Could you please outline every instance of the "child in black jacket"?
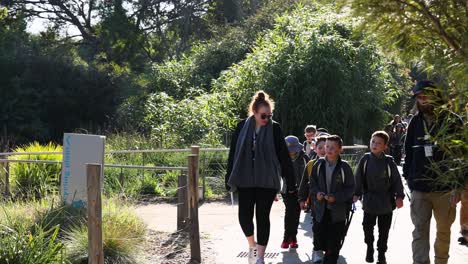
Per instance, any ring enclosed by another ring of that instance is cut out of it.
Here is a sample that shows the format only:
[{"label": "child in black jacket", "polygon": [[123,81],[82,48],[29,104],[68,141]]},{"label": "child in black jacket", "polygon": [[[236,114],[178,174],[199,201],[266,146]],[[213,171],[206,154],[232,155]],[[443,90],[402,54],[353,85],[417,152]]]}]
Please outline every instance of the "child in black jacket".
[{"label": "child in black jacket", "polygon": [[[354,187],[354,178],[352,170],[349,164],[345,161],[341,159],[340,155],[343,151],[341,137],[334,135],[327,137],[326,144],[326,156],[317,160],[314,164],[312,171],[310,182],[310,194],[316,197],[314,210],[315,212],[314,244],[314,254],[325,251],[322,263],[329,264],[336,264],[339,256],[339,252],[341,248],[341,242],[345,234],[345,222],[349,203],[352,202]],[[313,256],[312,262],[316,262],[316,256]]]},{"label": "child in black jacket", "polygon": [[366,261],[370,263],[374,262],[374,249],[373,245],[374,239],[374,227],[378,220],[379,234],[379,238],[377,243],[378,255],[378,264],[386,264],[386,260],[385,253],[387,249],[387,242],[392,220],[392,214],[395,207],[400,208],[403,206],[404,193],[400,175],[396,165],[392,157],[384,154],[384,152],[388,145],[389,137],[385,131],[377,131],[372,134],[370,145],[371,152],[364,155],[359,162],[355,176],[356,186],[354,200],[356,201],[361,195],[363,199],[364,216],[363,225],[365,239],[367,246]]}]

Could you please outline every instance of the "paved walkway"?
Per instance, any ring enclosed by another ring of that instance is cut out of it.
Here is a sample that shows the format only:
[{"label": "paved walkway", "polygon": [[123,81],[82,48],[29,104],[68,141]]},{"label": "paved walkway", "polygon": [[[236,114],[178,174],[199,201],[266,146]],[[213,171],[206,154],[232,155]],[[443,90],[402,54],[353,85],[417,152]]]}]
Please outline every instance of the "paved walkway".
[{"label": "paved walkway", "polygon": [[[246,242],[237,220],[237,206],[219,202],[204,203],[199,209],[200,223],[200,228],[202,239],[210,239],[216,252],[216,264],[230,264],[247,263],[247,259],[241,255],[246,251]],[[274,203],[271,215],[271,232],[269,245],[267,249],[268,256],[265,263],[277,264],[284,263],[292,264],[311,263],[312,237],[310,216],[302,213],[298,237],[299,249],[284,250],[280,248],[283,233],[284,205],[282,200]],[[405,199],[405,206],[394,213],[394,223],[390,232],[388,253],[387,258],[390,264],[411,264],[411,234],[413,226],[410,219],[409,203]],[[365,263],[365,245],[363,241],[362,221],[363,213],[358,203],[358,209],[354,216],[344,245],[341,254],[339,263],[358,264]],[[136,212],[141,216],[151,229],[172,232],[176,231],[176,206],[172,204],[152,204],[140,206]],[[457,264],[468,263],[468,248],[457,244],[459,225],[458,215],[452,228],[452,235],[449,264]],[[435,236],[435,220],[433,220],[431,230],[432,246]]]}]

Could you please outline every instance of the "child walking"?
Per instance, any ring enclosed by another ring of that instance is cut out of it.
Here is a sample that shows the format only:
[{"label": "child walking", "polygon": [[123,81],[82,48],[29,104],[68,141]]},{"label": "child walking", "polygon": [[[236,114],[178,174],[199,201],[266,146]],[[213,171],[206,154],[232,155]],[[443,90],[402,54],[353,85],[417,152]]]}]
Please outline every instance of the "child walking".
[{"label": "child walking", "polygon": [[379,236],[377,244],[378,256],[377,264],[387,264],[385,254],[387,250],[387,243],[389,232],[391,226],[393,209],[402,207],[404,195],[402,181],[395,162],[391,156],[385,155],[384,151],[388,148],[389,135],[384,131],[377,131],[372,134],[370,145],[371,153],[366,153],[361,159],[358,165],[355,177],[356,184],[354,202],[362,196],[362,201],[364,213],[363,227],[367,249],[365,260],[371,264],[374,260],[374,227],[378,222]]},{"label": "child walking", "polygon": [[307,125],[305,129],[304,130],[304,135],[306,139],[303,144],[303,149],[306,154],[309,158],[310,159],[314,159],[316,155],[316,154],[313,149],[315,144],[315,137],[317,132],[316,127],[315,125]]},{"label": "child walking", "polygon": [[[310,160],[307,164],[300,182],[299,188],[298,197],[300,204],[301,209],[306,212],[310,211],[312,218],[312,229],[314,235],[317,227],[316,223],[314,206],[315,204],[315,197],[311,197],[309,193],[310,183],[310,179],[314,163],[319,159],[325,157],[325,145],[327,137],[325,136],[320,136],[316,138],[315,151],[317,155],[315,159]],[[322,261],[323,255],[323,250],[319,250],[314,246],[312,255],[316,258],[312,260],[314,263]],[[316,240],[314,237],[314,241]]]},{"label": "child walking", "polygon": [[315,263],[322,256],[316,256],[325,253],[322,260],[324,264],[336,264],[339,256],[339,252],[341,248],[341,241],[345,232],[345,223],[348,205],[353,198],[353,194],[355,186],[353,173],[349,164],[339,157],[343,150],[342,145],[342,140],[338,135],[327,136],[325,144],[325,158],[320,158],[314,163],[310,180],[310,194],[316,198],[314,209],[315,213],[314,232],[314,243],[313,262]]},{"label": "child walking", "polygon": [[[285,209],[284,228],[285,228],[283,241],[281,244],[281,248],[285,249],[290,247],[291,248],[298,248],[297,237],[300,215],[300,207],[297,195],[297,193],[290,193],[286,192],[283,184],[283,189],[281,194],[285,205]],[[303,145],[299,141],[299,139],[295,136],[290,135],[285,138],[286,145],[293,165],[293,169],[296,182],[300,182],[302,178],[303,172],[309,159],[303,150]]]}]

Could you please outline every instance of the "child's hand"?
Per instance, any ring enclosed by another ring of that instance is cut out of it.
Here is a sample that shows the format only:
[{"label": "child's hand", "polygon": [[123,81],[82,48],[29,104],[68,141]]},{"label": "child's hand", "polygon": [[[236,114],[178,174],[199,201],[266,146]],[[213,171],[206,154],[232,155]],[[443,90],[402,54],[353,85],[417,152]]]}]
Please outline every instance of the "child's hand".
[{"label": "child's hand", "polygon": [[353,198],[353,202],[357,202],[359,200],[359,196],[354,195]]},{"label": "child's hand", "polygon": [[324,194],[320,192],[318,192],[316,196],[318,201],[320,201],[324,198]]},{"label": "child's hand", "polygon": [[334,196],[330,195],[325,195],[325,199],[330,203],[334,203],[336,200],[336,198]]},{"label": "child's hand", "polygon": [[307,206],[305,202],[304,201],[300,201],[300,206],[301,210],[304,210],[304,212],[307,208]]},{"label": "child's hand", "polygon": [[396,201],[396,207],[399,209],[403,207],[403,199],[401,198],[397,198]]}]

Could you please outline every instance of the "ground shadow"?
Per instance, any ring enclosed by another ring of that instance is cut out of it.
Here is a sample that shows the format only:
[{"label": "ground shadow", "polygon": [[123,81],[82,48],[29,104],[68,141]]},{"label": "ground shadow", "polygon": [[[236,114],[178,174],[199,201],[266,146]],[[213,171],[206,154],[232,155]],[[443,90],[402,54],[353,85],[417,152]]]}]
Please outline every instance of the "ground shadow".
[{"label": "ground shadow", "polygon": [[285,251],[281,252],[282,256],[282,261],[278,262],[264,262],[266,263],[285,264],[294,264],[311,263],[310,260],[310,256],[306,256],[309,258],[305,260],[301,260],[296,250],[294,249],[289,249],[289,251]]},{"label": "ground shadow", "polygon": [[[311,255],[307,254],[306,255],[307,259],[302,260],[300,259],[298,254],[295,249],[289,249],[289,251],[287,251],[281,252],[282,256],[282,261],[278,262],[265,261],[266,264],[274,264],[272,263],[279,264],[305,264],[305,263],[309,264],[313,264],[311,259]],[[337,264],[348,264],[348,263],[344,257],[340,255],[338,259],[338,260]]]},{"label": "ground shadow", "polygon": [[311,213],[306,213],[306,214],[303,221],[299,223],[299,229],[305,230],[304,236],[309,237],[313,237],[312,226],[312,216],[309,214]]},{"label": "ground shadow", "polygon": [[189,242],[189,234],[186,232],[175,232],[171,234],[162,242],[161,246],[168,252],[164,257],[167,259],[172,259],[185,250]]}]

